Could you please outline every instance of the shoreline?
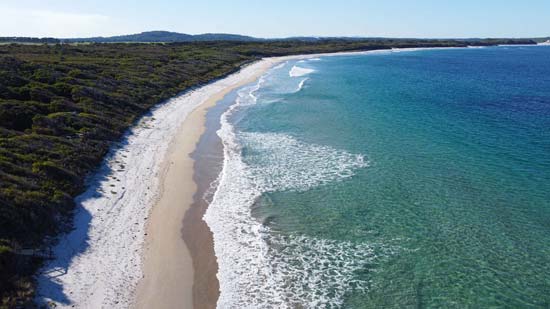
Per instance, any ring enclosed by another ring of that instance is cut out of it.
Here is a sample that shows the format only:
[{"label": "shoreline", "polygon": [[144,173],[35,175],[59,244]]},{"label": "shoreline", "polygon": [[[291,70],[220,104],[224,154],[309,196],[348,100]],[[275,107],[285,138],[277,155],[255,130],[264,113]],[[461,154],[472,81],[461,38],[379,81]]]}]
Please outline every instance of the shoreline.
[{"label": "shoreline", "polygon": [[[211,109],[219,107],[218,103],[222,102],[226,95],[255,81],[270,69],[286,61],[308,59],[320,57],[343,56],[352,56],[356,55],[395,52],[416,51],[422,49],[416,48],[409,48],[405,49],[387,49],[367,51],[309,54],[264,58],[272,60],[271,66],[259,74],[256,78],[231,89],[218,98],[213,104],[205,109],[203,117],[203,125],[209,120],[217,121],[215,130],[207,126],[206,131],[211,130],[207,139],[211,139],[213,134],[217,144],[211,141],[209,145],[197,145],[192,154],[195,163],[193,178],[197,187],[193,203],[185,213],[182,229],[183,237],[193,258],[194,281],[193,288],[193,308],[215,308],[220,294],[220,285],[218,281],[218,265],[217,258],[214,248],[214,241],[212,231],[203,218],[217,188],[217,180],[223,169],[224,159],[224,146],[216,131],[220,128],[220,117],[234,102],[228,106],[220,107],[224,110],[216,114],[217,119],[207,119],[207,114]],[[202,147],[210,147],[215,149],[203,149],[197,156],[197,152]],[[210,157],[206,159],[198,157],[205,154]],[[207,132],[198,139],[201,140]],[[210,195],[205,199],[205,194]]]},{"label": "shoreline", "polygon": [[[374,53],[379,51],[361,51],[332,53],[296,55],[264,58],[248,65],[240,71],[229,76],[236,76],[246,69],[254,72],[217,92],[211,94],[208,99],[196,107],[179,128],[162,163],[162,170],[158,200],[151,209],[150,219],[147,223],[147,233],[142,254],[143,269],[143,278],[139,281],[132,307],[143,308],[153,307],[166,308],[215,308],[219,290],[219,284],[217,280],[217,265],[212,234],[203,217],[208,205],[203,200],[197,184],[196,159],[192,157],[202,136],[206,129],[206,115],[209,109],[213,107],[229,93],[258,79],[270,69],[278,64],[289,60],[304,59],[326,56],[341,56]],[[185,190],[178,190],[178,184],[186,186]],[[388,52],[393,50],[382,50]]]},{"label": "shoreline", "polygon": [[381,50],[312,54],[265,58],[244,66],[237,72],[164,102],[156,107],[129,130],[117,147],[113,147],[97,172],[93,177],[85,193],[76,198],[77,205],[74,222],[75,229],[68,234],[60,236],[60,241],[54,250],[56,259],[44,266],[37,276],[38,285],[36,300],[39,304],[54,303],[60,307],[109,307],[113,308],[140,307],[168,307],[189,308],[193,307],[194,270],[190,252],[182,237],[184,217],[193,203],[197,188],[194,177],[194,159],[190,157],[205,129],[207,110],[232,91],[256,80],[264,73],[277,64],[289,60],[314,58],[324,56],[337,56],[370,54],[380,52],[393,52],[392,48]]},{"label": "shoreline", "polygon": [[[196,281],[191,253],[182,236],[185,229],[181,225],[187,212],[195,201],[197,186],[194,176],[194,166],[195,160],[189,155],[194,151],[199,140],[205,130],[206,116],[207,110],[212,107],[228,93],[257,79],[265,72],[275,64],[277,60],[269,59],[263,59],[249,65],[234,75],[238,79],[217,92],[213,93],[190,114],[178,130],[169,151],[162,164],[165,173],[161,178],[161,187],[159,199],[152,209],[147,228],[148,233],[145,242],[145,248],[143,254],[143,269],[144,277],[140,281],[136,290],[135,307],[140,308],[193,308],[193,287]],[[190,230],[190,236],[197,231]],[[210,305],[216,306],[215,300]],[[244,70],[253,71],[248,73]]]},{"label": "shoreline", "polygon": [[235,90],[228,94],[214,106],[208,109],[206,116],[205,130],[191,155],[194,161],[193,178],[197,186],[192,205],[186,212],[183,220],[182,233],[183,238],[192,255],[194,273],[193,296],[194,308],[215,308],[219,294],[220,285],[217,278],[218,262],[214,250],[214,241],[212,232],[203,217],[213,198],[216,182],[223,167],[223,144],[216,132],[222,127],[219,120],[223,113],[234,101]]}]

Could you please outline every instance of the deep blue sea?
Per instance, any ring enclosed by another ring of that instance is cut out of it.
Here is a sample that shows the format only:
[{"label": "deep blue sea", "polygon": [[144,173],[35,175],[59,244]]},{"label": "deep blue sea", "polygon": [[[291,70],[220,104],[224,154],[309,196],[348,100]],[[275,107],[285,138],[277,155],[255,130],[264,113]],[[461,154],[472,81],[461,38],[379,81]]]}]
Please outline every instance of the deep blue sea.
[{"label": "deep blue sea", "polygon": [[498,47],[377,52],[363,55],[322,57],[304,60],[291,60],[275,67],[254,84],[248,85],[229,97],[233,104],[222,116],[219,134],[224,144],[224,164],[215,195],[205,217],[214,234],[221,292],[218,305],[223,308],[246,306],[282,308],[480,308],[497,307],[520,308],[550,308],[550,47]]}]

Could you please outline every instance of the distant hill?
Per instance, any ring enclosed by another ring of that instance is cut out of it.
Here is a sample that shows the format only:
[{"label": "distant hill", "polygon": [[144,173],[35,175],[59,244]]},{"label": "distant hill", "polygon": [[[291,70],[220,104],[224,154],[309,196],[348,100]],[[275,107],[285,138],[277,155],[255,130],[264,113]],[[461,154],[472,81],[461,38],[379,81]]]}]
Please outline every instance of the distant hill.
[{"label": "distant hill", "polygon": [[214,33],[210,33],[194,35],[165,31],[149,31],[136,34],[115,36],[109,37],[74,38],[67,39],[63,39],[64,42],[89,42],[106,43],[129,42],[183,42],[206,41],[260,41],[263,39],[259,39],[248,36],[232,34]]}]

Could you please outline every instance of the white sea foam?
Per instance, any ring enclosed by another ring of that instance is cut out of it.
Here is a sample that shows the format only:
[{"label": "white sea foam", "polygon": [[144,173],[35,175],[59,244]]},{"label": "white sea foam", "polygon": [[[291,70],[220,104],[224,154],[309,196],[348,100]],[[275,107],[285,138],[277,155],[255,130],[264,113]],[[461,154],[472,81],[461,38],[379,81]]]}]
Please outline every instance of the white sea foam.
[{"label": "white sea foam", "polygon": [[[314,187],[353,176],[355,169],[366,167],[367,163],[363,156],[325,146],[304,143],[288,135],[279,133],[237,132],[228,120],[235,110],[256,103],[257,99],[255,95],[260,86],[261,81],[257,85],[244,88],[240,91],[236,102],[221,118],[221,127],[218,133],[224,145],[224,162],[222,171],[218,179],[218,187],[204,217],[213,233],[216,254],[219,268],[218,275],[220,286],[219,308],[303,308],[336,307],[342,305],[344,294],[352,289],[368,289],[368,281],[357,279],[356,273],[377,258],[376,250],[368,244],[360,244],[307,237],[302,235],[282,235],[274,233],[251,216],[251,206],[263,193],[284,190],[304,191]],[[246,163],[241,154],[244,149],[247,154]]]},{"label": "white sea foam", "polygon": [[273,67],[272,70],[276,70],[281,68],[285,66],[288,62],[289,61],[284,61],[286,62],[283,62]]},{"label": "white sea foam", "polygon": [[298,86],[295,92],[297,92],[301,91],[305,84],[305,82],[310,78],[306,78],[302,79],[298,85]]},{"label": "white sea foam", "polygon": [[298,77],[306,75],[311,73],[315,71],[315,70],[307,68],[299,67],[295,65],[292,68],[289,72],[289,76],[292,77]]},{"label": "white sea foam", "polygon": [[391,48],[391,50],[378,50],[379,53],[386,53],[390,52],[395,53],[407,52],[411,52],[423,50],[423,48],[416,48],[412,47],[414,48]]},{"label": "white sea foam", "polygon": [[321,61],[321,58],[310,58],[309,61]]},{"label": "white sea foam", "polygon": [[316,186],[350,177],[354,174],[354,169],[366,167],[367,163],[362,155],[355,155],[326,146],[303,143],[285,134],[271,133],[255,133],[242,133],[238,134],[240,142],[246,148],[247,156],[247,161],[252,162],[247,168],[255,183],[264,192],[295,190],[303,191]]}]

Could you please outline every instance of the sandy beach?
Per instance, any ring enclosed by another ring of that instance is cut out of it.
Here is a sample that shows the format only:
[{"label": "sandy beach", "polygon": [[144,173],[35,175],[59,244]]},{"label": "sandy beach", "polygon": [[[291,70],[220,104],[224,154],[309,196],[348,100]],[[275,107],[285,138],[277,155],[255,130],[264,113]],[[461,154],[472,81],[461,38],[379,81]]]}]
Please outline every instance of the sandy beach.
[{"label": "sandy beach", "polygon": [[147,233],[143,255],[143,276],[137,287],[134,306],[138,308],[215,308],[219,289],[216,276],[217,266],[213,250],[212,234],[202,217],[207,206],[202,199],[203,190],[197,193],[197,181],[194,168],[195,160],[190,156],[204,131],[207,111],[231,91],[256,80],[269,69],[277,64],[287,60],[311,58],[326,55],[345,55],[353,53],[338,53],[336,54],[319,54],[266,58],[248,66],[238,73],[232,75],[233,79],[222,89],[213,93],[189,115],[178,130],[163,162],[161,170],[159,198],[152,210],[147,225]]},{"label": "sandy beach", "polygon": [[207,108],[233,89],[256,79],[278,60],[266,59],[244,66],[240,71],[162,103],[146,115],[133,127],[127,131],[123,139],[112,148],[99,169],[88,181],[88,189],[75,199],[77,205],[74,221],[74,230],[60,237],[59,242],[53,250],[56,257],[42,268],[37,277],[38,287],[35,300],[39,304],[50,304],[58,307],[105,308],[150,307],[163,308],[192,307],[193,268],[189,252],[181,236],[181,226],[185,212],[192,203],[196,188],[193,179],[193,161],[189,157],[204,129],[204,114]]},{"label": "sandy beach", "polygon": [[[193,165],[194,161],[189,155],[194,149],[205,128],[205,116],[207,109],[214,105],[232,90],[255,80],[275,63],[279,59],[270,59],[256,62],[239,73],[240,77],[223,89],[213,94],[202,104],[191,113],[179,129],[163,163],[161,181],[161,190],[158,201],[153,208],[148,222],[143,269],[144,275],[138,286],[135,304],[137,308],[193,308],[193,262],[189,251],[182,237],[182,221],[193,200],[197,187],[193,177]],[[199,305],[200,308],[215,306],[215,299],[205,304]]]}]

